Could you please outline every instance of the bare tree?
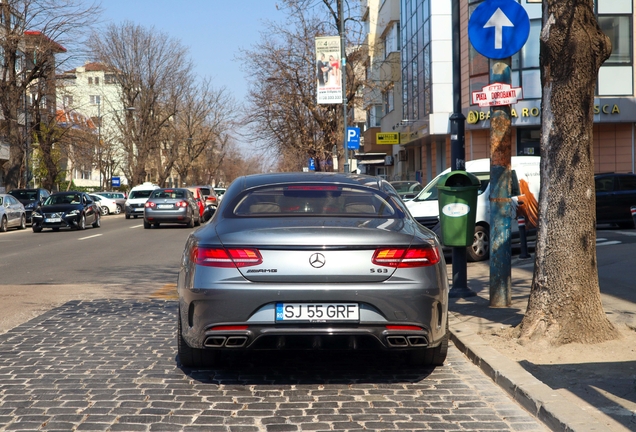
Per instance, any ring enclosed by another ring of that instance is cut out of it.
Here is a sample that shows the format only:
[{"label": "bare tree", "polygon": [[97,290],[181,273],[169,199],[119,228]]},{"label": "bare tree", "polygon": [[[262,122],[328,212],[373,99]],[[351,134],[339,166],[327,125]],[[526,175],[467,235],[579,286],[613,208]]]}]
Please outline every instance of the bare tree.
[{"label": "bare tree", "polygon": [[82,46],[82,36],[94,21],[100,9],[81,0],[3,0],[0,4],[0,49],[3,54],[0,58],[0,111],[4,119],[0,124],[0,138],[10,147],[10,160],[1,166],[7,189],[18,187],[23,182],[28,154],[27,145],[33,135],[44,160],[49,159],[48,166],[52,159],[49,155],[52,149],[55,137],[47,134],[55,129],[55,88],[52,84],[56,65],[56,54],[67,52],[64,46],[71,47]]},{"label": "bare tree", "polygon": [[192,184],[209,183],[215,172],[223,161],[230,133],[235,126],[236,104],[224,89],[217,90],[213,89],[209,80],[205,80],[200,83],[194,83],[185,90],[179,102],[179,107],[170,128],[166,130],[168,134],[167,140],[175,141],[172,145],[166,145],[162,150],[165,156],[164,169],[160,177],[160,184],[167,178],[173,168],[178,172],[180,178]]},{"label": "bare tree", "polygon": [[596,256],[594,164],[592,146],[594,91],[599,68],[612,52],[609,38],[602,33],[593,12],[593,0],[544,0],[541,40],[541,61],[543,92],[542,111],[540,216],[539,220],[535,267],[528,307],[520,328],[522,341],[542,339],[557,345],[571,342],[594,343],[616,338],[618,333],[606,317],[601,303]]},{"label": "bare tree", "polygon": [[167,142],[162,128],[169,127],[178,111],[182,94],[191,85],[193,78],[191,71],[192,67],[187,50],[179,41],[153,29],[127,22],[119,25],[109,25],[102,34],[94,34],[91,40],[91,47],[98,60],[112,68],[121,90],[121,106],[133,108],[121,113],[114,113],[116,122],[120,127],[126,161],[122,169],[124,173],[133,184],[143,183],[152,168],[159,170],[162,163],[166,162],[162,157],[162,143],[164,144],[163,155],[167,156],[169,164],[175,150],[164,146],[179,145],[179,142]]},{"label": "bare tree", "polygon": [[[251,82],[248,97],[249,122],[254,132],[251,136],[254,142],[260,143],[260,147],[274,153],[274,157],[285,158],[287,163],[277,165],[280,169],[299,170],[309,157],[314,157],[319,163],[319,169],[327,170],[326,162],[331,160],[334,149],[342,153],[343,132],[342,105],[318,105],[316,99],[315,36],[337,35],[340,22],[336,0],[284,0],[282,8],[290,15],[284,25],[268,23],[268,31],[262,35],[262,40],[251,49],[242,52],[244,67]],[[348,44],[346,65],[347,83],[347,99],[349,107],[354,107],[356,95],[362,84],[358,66],[366,57],[365,49],[359,44],[358,38]]]}]

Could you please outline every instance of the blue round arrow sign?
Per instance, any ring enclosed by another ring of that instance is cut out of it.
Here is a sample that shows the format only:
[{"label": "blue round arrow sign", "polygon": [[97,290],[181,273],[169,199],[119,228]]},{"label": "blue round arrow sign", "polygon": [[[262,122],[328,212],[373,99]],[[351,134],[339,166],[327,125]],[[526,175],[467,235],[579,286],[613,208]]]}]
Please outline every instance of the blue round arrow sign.
[{"label": "blue round arrow sign", "polygon": [[521,5],[513,0],[487,0],[476,8],[469,19],[468,28],[469,39],[474,48],[481,54],[488,58],[495,59],[501,59],[509,57],[518,52],[526,42],[530,31],[530,21],[527,13]]}]

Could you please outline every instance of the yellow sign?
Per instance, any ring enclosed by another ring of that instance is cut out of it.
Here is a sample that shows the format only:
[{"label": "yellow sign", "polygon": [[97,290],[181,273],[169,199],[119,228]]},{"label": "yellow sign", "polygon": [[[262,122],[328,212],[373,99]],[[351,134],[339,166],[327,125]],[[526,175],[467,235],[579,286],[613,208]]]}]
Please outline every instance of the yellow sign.
[{"label": "yellow sign", "polygon": [[388,133],[376,133],[376,143],[379,144],[385,144],[389,145],[398,144],[400,143],[400,137],[399,139],[400,134],[396,132],[392,132]]}]

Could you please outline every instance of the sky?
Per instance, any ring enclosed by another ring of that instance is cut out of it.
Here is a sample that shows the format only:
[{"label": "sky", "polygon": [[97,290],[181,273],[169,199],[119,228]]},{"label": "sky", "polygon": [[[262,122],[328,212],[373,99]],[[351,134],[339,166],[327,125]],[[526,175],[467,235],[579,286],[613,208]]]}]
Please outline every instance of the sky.
[{"label": "sky", "polygon": [[263,20],[281,21],[285,15],[276,9],[277,0],[100,0],[103,11],[102,19],[105,24],[129,21],[159,30],[178,40],[189,49],[197,75],[211,77],[215,88],[225,87],[232,96],[240,103],[247,93],[247,83],[239,62],[236,58],[239,48],[249,48],[259,40],[261,31],[267,30]]}]

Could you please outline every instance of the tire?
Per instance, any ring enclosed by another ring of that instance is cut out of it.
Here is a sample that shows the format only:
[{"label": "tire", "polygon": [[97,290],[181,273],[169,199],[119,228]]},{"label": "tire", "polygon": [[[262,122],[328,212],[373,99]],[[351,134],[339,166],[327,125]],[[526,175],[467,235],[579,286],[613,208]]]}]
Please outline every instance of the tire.
[{"label": "tire", "polygon": [[144,229],[149,229],[151,228],[151,224],[148,222],[144,220],[143,226],[144,224]]},{"label": "tire", "polygon": [[32,231],[35,233],[40,233],[42,231],[42,227],[40,225],[32,224]]},{"label": "tire", "polygon": [[194,220],[194,216],[193,214],[190,218],[189,223],[188,221],[187,227],[191,229],[194,228],[195,225]]},{"label": "tire", "polygon": [[3,216],[1,220],[0,221],[0,232],[6,232],[8,229],[8,224],[6,216]]},{"label": "tire", "polygon": [[26,216],[23,214],[21,217],[21,221],[18,229],[22,230],[26,229]]},{"label": "tire", "polygon": [[85,230],[86,228],[86,218],[84,214],[81,214],[77,225],[77,229],[80,230]]},{"label": "tire", "polygon": [[215,353],[209,352],[203,349],[191,348],[183,338],[182,334],[181,317],[180,311],[178,314],[177,344],[179,363],[184,367],[196,369],[207,367],[213,367],[215,364]]},{"label": "tire", "polygon": [[490,241],[489,228],[478,225],[475,228],[473,243],[471,246],[467,247],[467,255],[468,261],[475,262],[487,260],[489,257],[489,249]]},{"label": "tire", "polygon": [[97,228],[101,227],[101,216],[98,214],[95,221],[93,222],[92,226],[93,228]]},{"label": "tire", "polygon": [[449,336],[448,323],[447,326],[447,330],[446,334],[441,342],[437,347],[420,350],[411,353],[410,364],[414,366],[443,366],[445,360],[446,360],[450,335]]},{"label": "tire", "polygon": [[199,217],[198,215],[194,225],[197,227],[201,225],[200,215]]},{"label": "tire", "polygon": [[101,215],[105,216],[109,214],[109,212],[108,208],[105,206],[101,208]]},{"label": "tire", "polygon": [[128,214],[126,214],[125,217],[126,219],[130,219],[130,215]]},{"label": "tire", "polygon": [[117,215],[122,214],[120,213],[124,210],[122,210],[122,206],[118,204],[117,206],[116,204],[116,208],[114,214]]}]

